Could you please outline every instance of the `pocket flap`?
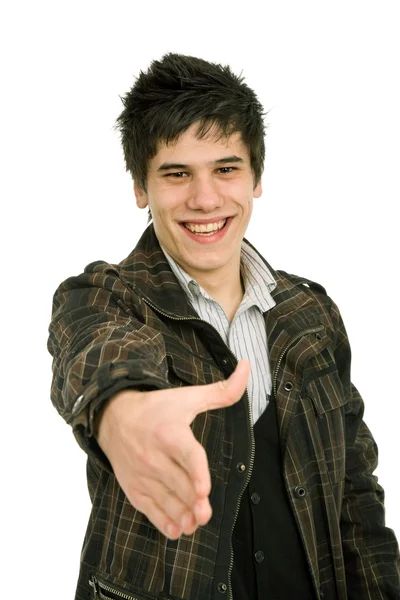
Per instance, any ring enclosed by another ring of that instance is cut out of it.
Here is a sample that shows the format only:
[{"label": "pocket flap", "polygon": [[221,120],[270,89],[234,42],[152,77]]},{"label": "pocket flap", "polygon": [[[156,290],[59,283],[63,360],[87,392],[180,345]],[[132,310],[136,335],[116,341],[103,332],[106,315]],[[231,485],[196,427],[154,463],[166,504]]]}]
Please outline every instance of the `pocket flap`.
[{"label": "pocket flap", "polygon": [[322,415],[332,410],[339,408],[347,403],[340,378],[336,370],[335,370],[314,379],[307,384],[307,394],[313,402],[316,410],[319,415]]},{"label": "pocket flap", "polygon": [[171,353],[166,356],[169,369],[168,379],[173,383],[179,383],[176,378],[181,382],[180,385],[203,385],[212,383],[219,380],[223,379],[223,375],[212,361],[206,361],[195,355],[176,355]]}]

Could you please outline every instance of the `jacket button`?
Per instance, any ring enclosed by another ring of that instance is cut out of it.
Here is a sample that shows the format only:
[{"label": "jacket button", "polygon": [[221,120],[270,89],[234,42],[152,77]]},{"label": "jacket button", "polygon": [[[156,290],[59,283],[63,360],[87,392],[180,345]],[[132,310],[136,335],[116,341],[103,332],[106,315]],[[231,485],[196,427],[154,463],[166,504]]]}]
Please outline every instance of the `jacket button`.
[{"label": "jacket button", "polygon": [[229,361],[227,360],[229,359],[223,358],[222,361],[221,360],[223,366],[227,366]]},{"label": "jacket button", "polygon": [[241,462],[240,461],[237,465],[237,470],[242,473],[246,470],[246,466]]},{"label": "jacket button", "polygon": [[284,388],[287,391],[291,391],[293,388],[293,383],[289,381],[285,383]]},{"label": "jacket button", "polygon": [[299,485],[294,488],[294,495],[298,498],[302,498],[307,495],[307,490],[305,486]]},{"label": "jacket button", "polygon": [[219,582],[217,586],[218,591],[219,593],[224,594],[227,592],[227,585],[225,583]]},{"label": "jacket button", "polygon": [[262,563],[264,560],[265,556],[263,552],[263,551],[260,550],[256,552],[254,556],[255,559],[258,564]]},{"label": "jacket button", "polygon": [[255,492],[251,494],[251,499],[252,503],[256,505],[259,504],[260,500],[261,499],[259,494],[256,492]]}]

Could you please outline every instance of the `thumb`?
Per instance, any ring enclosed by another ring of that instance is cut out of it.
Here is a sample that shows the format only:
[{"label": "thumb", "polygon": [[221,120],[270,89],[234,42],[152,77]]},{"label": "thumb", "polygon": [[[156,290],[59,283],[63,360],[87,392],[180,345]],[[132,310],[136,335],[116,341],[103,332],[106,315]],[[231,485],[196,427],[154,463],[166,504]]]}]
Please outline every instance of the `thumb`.
[{"label": "thumb", "polygon": [[228,407],[237,402],[242,396],[245,391],[250,371],[250,364],[246,359],[240,360],[233,373],[225,380],[219,381],[215,383],[197,387],[194,407],[194,413],[193,417],[199,413],[220,408]]}]

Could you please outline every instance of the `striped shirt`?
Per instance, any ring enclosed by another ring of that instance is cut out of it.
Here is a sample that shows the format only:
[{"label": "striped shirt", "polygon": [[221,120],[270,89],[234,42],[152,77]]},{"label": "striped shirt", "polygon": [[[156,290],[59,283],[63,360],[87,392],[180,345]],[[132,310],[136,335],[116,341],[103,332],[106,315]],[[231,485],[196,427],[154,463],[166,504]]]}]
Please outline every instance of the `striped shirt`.
[{"label": "striped shirt", "polygon": [[265,410],[272,387],[272,379],[270,369],[265,325],[263,313],[272,308],[276,304],[270,293],[276,286],[275,280],[260,256],[243,240],[241,252],[241,273],[245,291],[242,300],[230,324],[222,306],[211,297],[198,283],[179,266],[162,246],[162,249],[174,274],[187,296],[192,306],[201,318],[211,324],[219,333],[238,360],[245,358],[250,362],[251,368],[247,389],[252,410],[252,419],[253,425]]}]

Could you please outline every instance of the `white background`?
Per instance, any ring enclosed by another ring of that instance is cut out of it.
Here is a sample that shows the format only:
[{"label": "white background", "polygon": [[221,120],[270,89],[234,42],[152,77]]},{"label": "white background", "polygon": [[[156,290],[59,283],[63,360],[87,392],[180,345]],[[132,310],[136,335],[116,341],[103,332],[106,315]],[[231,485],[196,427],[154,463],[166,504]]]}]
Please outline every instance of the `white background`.
[{"label": "white background", "polygon": [[94,260],[120,261],[131,251],[146,223],[146,212],[135,207],[131,180],[125,172],[118,136],[112,126],[122,107],[120,97],[134,84],[134,76],[167,51],[196,55],[212,61],[230,64],[257,92],[268,113],[267,155],[262,197],[256,201],[254,217],[247,235],[275,268],[314,279],[322,284],[341,309],[353,350],[353,380],[366,401],[366,418],[380,449],[379,479],[386,491],[387,523],[400,535],[399,494],[399,317],[398,232],[400,115],[399,72],[400,42],[397,2],[308,1],[244,2],[133,2],[121,1],[17,2],[4,3],[0,16],[1,72],[1,255],[2,449],[1,536],[7,564],[2,558],[2,595],[20,599],[28,591],[31,598],[69,600],[74,596],[80,550],[90,508],[85,479],[85,456],[50,402],[51,359],[45,350],[52,295],[59,283]]}]

